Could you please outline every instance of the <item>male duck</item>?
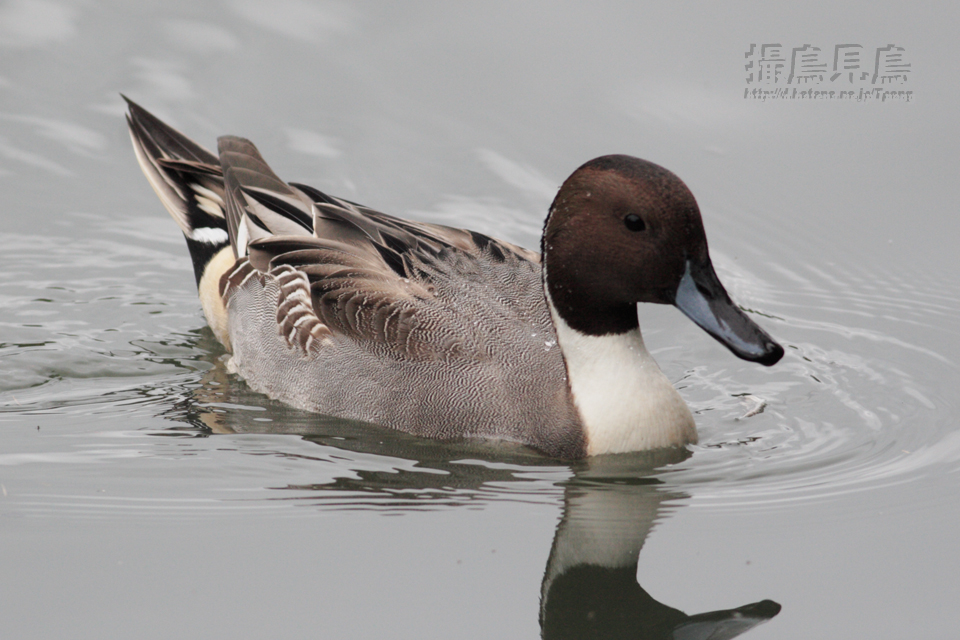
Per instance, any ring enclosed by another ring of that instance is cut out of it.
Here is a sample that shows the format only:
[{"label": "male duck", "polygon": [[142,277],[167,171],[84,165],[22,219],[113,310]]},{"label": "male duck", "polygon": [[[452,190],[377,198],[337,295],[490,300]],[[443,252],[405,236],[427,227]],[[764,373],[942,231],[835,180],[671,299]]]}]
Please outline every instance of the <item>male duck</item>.
[{"label": "male duck", "polygon": [[128,124],[138,161],[149,182],[184,233],[192,257],[204,314],[216,336],[232,354],[232,364],[254,389],[298,407],[345,418],[362,420],[433,438],[490,438],[520,442],[559,459],[669,447],[697,442],[692,413],[644,347],[637,319],[637,302],[671,303],[739,357],[769,366],[779,361],[784,350],[732,302],[713,270],[696,200],[680,178],[653,163],[623,155],[602,156],[581,166],[562,185],[549,211],[539,254],[475,232],[395,218],[306,186],[280,181],[248,140],[230,136],[220,137],[218,158],[129,100]]}]

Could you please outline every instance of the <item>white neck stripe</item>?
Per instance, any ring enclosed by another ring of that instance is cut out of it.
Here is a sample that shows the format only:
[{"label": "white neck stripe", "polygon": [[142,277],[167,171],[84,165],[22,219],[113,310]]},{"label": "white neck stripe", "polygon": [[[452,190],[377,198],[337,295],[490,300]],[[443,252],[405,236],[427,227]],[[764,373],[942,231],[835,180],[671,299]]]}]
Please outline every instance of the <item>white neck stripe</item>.
[{"label": "white neck stripe", "polygon": [[565,359],[571,392],[585,430],[588,455],[626,452],[685,445],[697,441],[695,425],[690,410],[645,347],[639,327],[621,335],[591,336],[572,329],[557,312],[547,292],[547,300],[558,336],[558,342]]}]

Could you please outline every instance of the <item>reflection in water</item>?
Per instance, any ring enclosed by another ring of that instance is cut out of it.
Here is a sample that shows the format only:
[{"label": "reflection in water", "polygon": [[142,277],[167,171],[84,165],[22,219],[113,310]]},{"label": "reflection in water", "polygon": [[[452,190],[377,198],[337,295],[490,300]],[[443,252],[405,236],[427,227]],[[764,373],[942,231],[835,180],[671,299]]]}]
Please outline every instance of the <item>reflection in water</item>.
[{"label": "reflection in water", "polygon": [[677,461],[666,459],[647,461],[639,467],[634,459],[617,457],[587,461],[566,484],[563,517],[556,533],[542,587],[540,619],[543,637],[548,639],[571,638],[628,638],[689,640],[698,639],[722,640],[735,637],[780,613],[780,605],[767,599],[733,609],[689,615],[655,600],[637,583],[638,556],[646,538],[659,516],[661,503],[683,499],[683,494],[664,491],[659,482],[648,475],[656,466]]},{"label": "reflection in water", "polygon": [[[244,410],[243,386],[232,383],[221,362],[205,373],[202,384],[176,410],[178,420],[188,419],[198,430],[216,433],[296,433],[328,450],[333,447],[342,452],[339,462],[350,467],[323,483],[282,487],[310,497],[289,498],[337,509],[413,510],[426,507],[455,507],[481,500],[506,499],[524,501],[542,500],[544,493],[555,499],[556,478],[544,487],[543,478],[563,472],[563,515],[557,529],[541,587],[540,624],[543,638],[630,638],[688,640],[721,640],[733,638],[779,614],[780,605],[768,599],[733,609],[690,615],[655,600],[637,583],[638,556],[654,524],[665,516],[660,506],[668,502],[675,508],[688,497],[680,491],[667,491],[654,474],[664,465],[682,462],[690,452],[679,450],[601,457],[561,466],[523,448],[507,448],[501,443],[442,443],[368,425],[335,420],[278,407],[286,419],[274,422],[262,411],[253,419]],[[363,454],[368,460],[356,465],[346,453]],[[376,456],[380,465],[369,463]]]}]

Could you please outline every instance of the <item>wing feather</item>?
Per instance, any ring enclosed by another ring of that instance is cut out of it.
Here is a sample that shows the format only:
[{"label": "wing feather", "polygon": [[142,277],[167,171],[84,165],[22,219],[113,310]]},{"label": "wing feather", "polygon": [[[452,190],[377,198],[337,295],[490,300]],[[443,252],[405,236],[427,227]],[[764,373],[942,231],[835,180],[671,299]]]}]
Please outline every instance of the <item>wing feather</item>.
[{"label": "wing feather", "polygon": [[[307,355],[316,343],[339,335],[367,345],[371,349],[405,358],[440,359],[462,357],[482,358],[484,350],[467,324],[458,320],[464,302],[448,295],[463,284],[482,295],[486,291],[482,266],[512,262],[539,263],[538,254],[474,232],[437,225],[405,221],[304,185],[284,183],[268,166],[252,143],[242,138],[222,137],[218,141],[224,182],[224,207],[232,244],[256,273],[283,279],[277,313],[278,328],[289,344],[297,344]],[[241,269],[227,278],[234,285],[251,275]],[[493,294],[488,295],[498,304],[507,304]]]},{"label": "wing feather", "polygon": [[[223,170],[227,226],[231,243],[238,257],[247,256],[249,243],[276,235],[311,235],[313,231],[311,223],[315,208],[309,198],[283,182],[266,163],[254,145],[248,140],[233,136],[224,136],[218,139],[219,161]],[[297,212],[291,214],[291,208]]]}]

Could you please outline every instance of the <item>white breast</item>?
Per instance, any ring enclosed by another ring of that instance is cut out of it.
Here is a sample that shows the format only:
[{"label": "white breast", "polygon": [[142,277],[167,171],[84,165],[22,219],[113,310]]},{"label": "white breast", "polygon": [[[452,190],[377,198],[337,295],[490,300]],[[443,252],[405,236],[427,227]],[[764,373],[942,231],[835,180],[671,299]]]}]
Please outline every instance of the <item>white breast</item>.
[{"label": "white breast", "polygon": [[697,441],[695,424],[689,408],[646,349],[639,328],[623,334],[596,337],[583,334],[573,329],[558,315],[550,301],[550,308],[567,368],[571,390],[586,433],[588,455],[625,452],[683,445]]}]

